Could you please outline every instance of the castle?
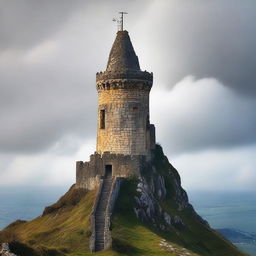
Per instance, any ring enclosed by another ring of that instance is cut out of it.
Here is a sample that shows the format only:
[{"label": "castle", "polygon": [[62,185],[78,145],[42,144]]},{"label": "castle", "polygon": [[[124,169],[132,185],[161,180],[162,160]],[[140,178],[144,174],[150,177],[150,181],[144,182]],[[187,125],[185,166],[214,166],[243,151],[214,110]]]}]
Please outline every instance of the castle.
[{"label": "castle", "polygon": [[117,32],[116,38],[110,52],[106,71],[97,73],[96,76],[96,86],[98,93],[98,114],[97,137],[97,143],[96,152],[90,158],[90,162],[77,162],[76,171],[76,186],[85,188],[91,190],[99,186],[99,182],[102,177],[109,174],[113,177],[126,177],[132,174],[139,175],[143,164],[151,159],[151,151],[155,146],[155,128],[153,124],[150,124],[149,111],[149,95],[153,81],[153,74],[146,71],[141,71],[138,58],[135,53],[127,31],[122,30]]},{"label": "castle", "polygon": [[91,190],[97,189],[97,196],[91,214],[91,230],[90,251],[94,252],[104,250],[111,247],[112,241],[110,227],[111,217],[116,199],[123,179],[131,175],[135,175],[139,177],[143,169],[151,160],[151,153],[155,146],[155,128],[153,124],[150,124],[149,103],[149,96],[153,81],[153,74],[146,71],[141,71],[138,58],[135,53],[127,31],[121,29],[117,34],[110,53],[107,65],[106,71],[97,73],[96,76],[96,86],[98,93],[98,110],[97,143],[96,152],[90,156],[90,161],[86,162],[78,161],[76,165],[76,187]]}]

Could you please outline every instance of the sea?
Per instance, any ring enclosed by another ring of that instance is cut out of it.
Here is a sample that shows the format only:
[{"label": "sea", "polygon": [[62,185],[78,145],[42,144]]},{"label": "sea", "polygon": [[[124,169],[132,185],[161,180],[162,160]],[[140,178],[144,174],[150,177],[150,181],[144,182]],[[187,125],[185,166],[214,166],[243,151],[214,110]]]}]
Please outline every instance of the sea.
[{"label": "sea", "polygon": [[[198,191],[193,190],[187,191],[190,203],[191,203],[200,216],[207,220],[211,227],[220,231],[225,230],[230,237],[228,237],[238,248],[252,256],[256,256],[256,191],[244,191],[240,192],[234,191]],[[12,222],[18,219],[29,220],[41,215],[44,207],[52,204],[53,203],[68,190],[68,186],[61,186],[59,187],[4,187],[0,188],[0,229],[2,229]]]},{"label": "sea", "polygon": [[190,202],[194,207],[198,214],[206,220],[207,220],[211,227],[219,231],[224,229],[229,230],[229,235],[228,239],[234,243],[238,248],[252,256],[256,256],[256,191],[188,191],[188,194]]}]

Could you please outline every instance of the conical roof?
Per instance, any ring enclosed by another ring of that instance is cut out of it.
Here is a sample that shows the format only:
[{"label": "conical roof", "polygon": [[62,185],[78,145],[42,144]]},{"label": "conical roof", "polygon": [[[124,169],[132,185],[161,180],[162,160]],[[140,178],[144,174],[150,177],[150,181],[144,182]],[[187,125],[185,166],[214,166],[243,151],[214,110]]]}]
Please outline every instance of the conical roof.
[{"label": "conical roof", "polygon": [[129,35],[127,31],[118,31],[116,37],[109,55],[109,57],[106,71],[140,71],[140,67],[137,55],[136,54],[132,45]]},{"label": "conical roof", "polygon": [[125,89],[144,86],[147,90],[151,88],[153,81],[153,74],[146,71],[141,71],[138,59],[133,47],[129,36],[127,31],[118,31],[110,52],[107,66],[106,71],[96,73],[96,85],[98,90],[106,88],[118,88]]}]

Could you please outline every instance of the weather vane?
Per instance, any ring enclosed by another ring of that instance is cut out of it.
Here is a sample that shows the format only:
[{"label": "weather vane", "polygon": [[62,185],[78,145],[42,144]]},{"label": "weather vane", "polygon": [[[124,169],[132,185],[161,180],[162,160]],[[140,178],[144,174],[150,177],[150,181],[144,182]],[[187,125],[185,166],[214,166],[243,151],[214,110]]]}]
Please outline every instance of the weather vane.
[{"label": "weather vane", "polygon": [[123,16],[124,18],[124,14],[129,14],[126,12],[119,12],[119,14],[121,14],[119,19],[117,18],[113,18],[113,21],[116,22],[117,22],[118,27],[118,31],[123,31],[123,22],[124,24],[123,20],[124,22]]}]

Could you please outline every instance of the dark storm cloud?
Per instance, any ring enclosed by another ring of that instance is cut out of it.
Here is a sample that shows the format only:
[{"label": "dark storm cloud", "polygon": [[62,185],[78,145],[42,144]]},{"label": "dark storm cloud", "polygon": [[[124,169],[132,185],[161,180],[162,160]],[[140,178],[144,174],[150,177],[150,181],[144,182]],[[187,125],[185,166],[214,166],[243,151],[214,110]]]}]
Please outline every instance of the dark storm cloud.
[{"label": "dark storm cloud", "polygon": [[[161,86],[172,87],[180,80],[189,75],[199,78],[214,77],[236,92],[238,97],[255,96],[255,33],[253,33],[255,21],[255,1],[201,1],[128,1],[91,1],[79,0],[75,1],[63,0],[50,1],[20,0],[0,1],[0,151],[5,152],[37,152],[51,146],[60,139],[69,135],[76,137],[83,143],[95,135],[96,126],[97,96],[95,88],[95,73],[105,68],[109,51],[115,35],[115,26],[111,20],[115,13],[121,10],[127,11],[129,14],[125,21],[142,67],[154,72],[154,89]],[[254,141],[253,131],[245,128],[236,131],[240,133],[220,141],[220,134],[226,134],[227,128],[225,122],[219,122],[215,113],[211,111],[209,126],[218,122],[218,133],[213,133],[210,140],[206,135],[200,139],[200,143],[196,139],[200,131],[204,131],[205,119],[207,113],[197,120],[190,133],[181,127],[190,125],[184,112],[181,120],[176,109],[176,119],[166,122],[160,138],[168,138],[177,145],[177,151],[181,152],[188,148],[192,150],[204,147],[242,144]],[[243,116],[255,124],[255,115],[250,111],[244,111]],[[233,117],[237,108],[230,108]],[[174,129],[173,124],[180,128]],[[164,110],[169,112],[168,107]]]},{"label": "dark storm cloud", "polygon": [[[0,152],[23,152],[30,153],[37,152],[49,147],[62,138],[68,135],[79,138],[80,143],[85,143],[91,136],[95,136],[96,128],[97,104],[97,94],[95,86],[95,73],[105,68],[108,54],[117,26],[112,22],[112,18],[118,10],[113,11],[114,1],[87,1],[81,0],[71,1],[67,0],[55,1],[14,0],[10,1],[1,1],[0,6],[1,10],[0,21],[0,116],[1,120],[0,133]],[[116,4],[122,10],[123,2]]]},{"label": "dark storm cloud", "polygon": [[[79,14],[79,8],[85,8],[85,1],[37,1],[2,1],[1,6],[1,18],[0,32],[1,36],[0,55],[0,81],[1,85],[0,106],[1,125],[0,130],[0,151],[29,152],[34,152],[50,146],[57,140],[63,136],[70,134],[77,136],[83,135],[84,139],[89,138],[95,129],[95,111],[91,110],[84,115],[85,111],[95,105],[96,97],[94,90],[94,68],[87,64],[87,51],[79,52],[74,47],[81,48],[84,38],[78,38],[82,41],[72,40],[72,29],[68,29],[69,20],[75,12]],[[68,34],[61,34],[62,27],[67,25]],[[76,19],[82,29],[83,21]],[[86,83],[91,84],[87,89]]]},{"label": "dark storm cloud", "polygon": [[77,8],[83,6],[82,2],[86,3],[86,1],[78,0],[71,1],[67,0],[57,1],[46,0],[42,1],[34,0],[2,0],[0,4],[0,30],[1,36],[0,45],[0,49],[12,48],[21,49],[26,49],[51,36],[67,22],[70,17]]},{"label": "dark storm cloud", "polygon": [[[70,77],[68,73],[62,75],[63,69],[54,68],[54,74],[48,75],[53,71],[49,68],[47,76],[44,72],[35,69],[29,70],[26,69],[21,71],[14,70],[17,81],[17,87],[13,84],[13,80],[2,74],[2,78],[5,79],[5,85],[10,89],[1,94],[0,115],[1,116],[0,139],[1,150],[6,151],[19,151],[32,152],[40,150],[52,144],[61,137],[70,133],[78,136],[82,136],[86,139],[93,134],[96,127],[95,119],[96,113],[96,109],[94,109],[96,99],[96,95],[89,89],[87,90],[80,76],[78,77]],[[88,81],[94,82],[94,77],[84,75],[82,78]],[[44,77],[44,80],[39,80]]]},{"label": "dark storm cloud", "polygon": [[150,27],[143,24],[138,28],[142,31],[144,37],[148,37],[151,46],[144,46],[147,50],[147,54],[155,54],[154,60],[150,62],[150,57],[146,59],[146,64],[150,63],[154,72],[165,85],[169,84],[172,86],[183,78],[188,75],[192,75],[198,78],[209,77],[214,77],[221,81],[224,85],[234,89],[240,93],[244,93],[250,96],[256,96],[256,75],[255,71],[256,63],[256,49],[255,51],[256,39],[255,27],[256,21],[256,2],[252,0],[247,0],[243,1],[239,0],[221,0],[207,1],[203,0],[191,1],[183,1],[176,0],[172,1],[155,1],[150,10],[146,15],[146,19],[150,21]]}]

